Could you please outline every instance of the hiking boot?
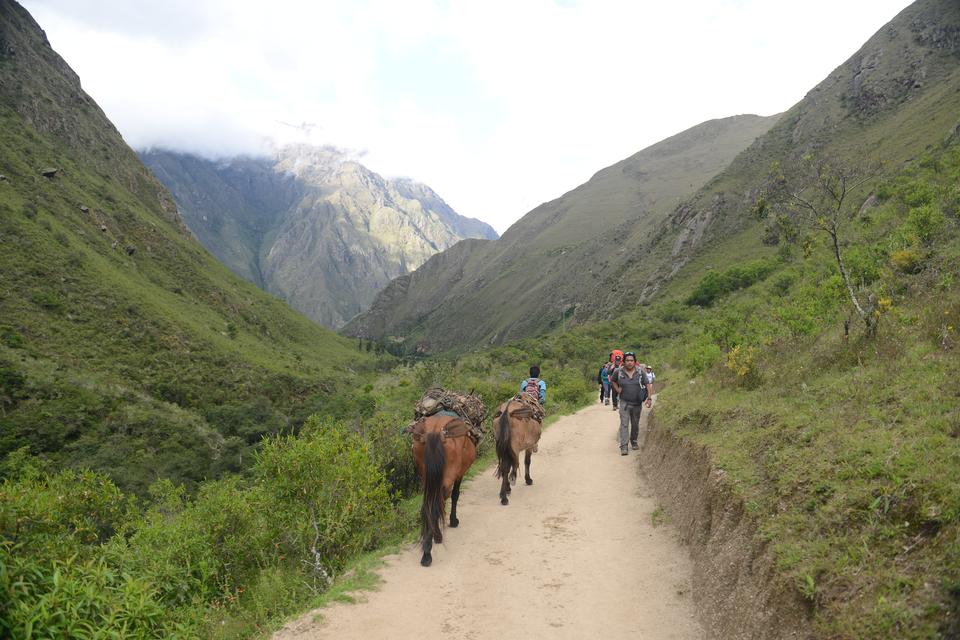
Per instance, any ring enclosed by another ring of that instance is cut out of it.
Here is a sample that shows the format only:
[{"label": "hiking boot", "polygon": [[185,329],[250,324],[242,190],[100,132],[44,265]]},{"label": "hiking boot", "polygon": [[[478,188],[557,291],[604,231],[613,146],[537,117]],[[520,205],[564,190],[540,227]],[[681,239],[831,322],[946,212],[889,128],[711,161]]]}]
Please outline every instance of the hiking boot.
[{"label": "hiking boot", "polygon": [[636,441],[632,441],[634,442],[631,442],[631,448],[634,450],[639,450],[639,446],[637,442]]},{"label": "hiking boot", "polygon": [[609,405],[610,403],[609,399],[605,399],[607,400],[604,400],[604,405]]},{"label": "hiking boot", "polygon": [[622,456],[626,456],[628,455],[628,451],[626,447],[624,447],[620,449],[620,455]]},{"label": "hiking boot", "polygon": [[619,410],[618,409],[617,405],[613,405],[612,410],[617,411],[615,410]]}]

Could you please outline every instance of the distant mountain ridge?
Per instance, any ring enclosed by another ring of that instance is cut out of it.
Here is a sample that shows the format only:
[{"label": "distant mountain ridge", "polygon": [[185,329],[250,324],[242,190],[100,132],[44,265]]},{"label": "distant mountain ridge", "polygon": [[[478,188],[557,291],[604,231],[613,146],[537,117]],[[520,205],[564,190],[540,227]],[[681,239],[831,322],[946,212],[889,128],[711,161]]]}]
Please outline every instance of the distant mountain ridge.
[{"label": "distant mountain ridge", "polygon": [[242,157],[216,161],[167,150],[147,150],[140,157],[172,193],[184,222],[205,246],[236,273],[276,295],[321,324],[335,329],[369,306],[377,293],[393,279],[417,268],[431,256],[466,238],[496,239],[497,233],[483,221],[460,216],[430,187],[407,178],[386,179],[334,147],[292,145],[278,149],[272,156]]},{"label": "distant mountain ridge", "polygon": [[652,231],[684,197],[691,195],[776,122],[779,116],[742,115],[705,122],[666,139],[596,173],[587,183],[529,212],[494,242],[465,242],[432,258],[416,271],[393,281],[377,298],[370,309],[353,320],[343,329],[349,334],[375,338],[394,337],[420,345],[421,350],[442,350],[458,344],[497,343],[551,329],[599,293],[600,273],[606,266],[623,258],[629,246],[620,239],[635,229],[642,233]]}]

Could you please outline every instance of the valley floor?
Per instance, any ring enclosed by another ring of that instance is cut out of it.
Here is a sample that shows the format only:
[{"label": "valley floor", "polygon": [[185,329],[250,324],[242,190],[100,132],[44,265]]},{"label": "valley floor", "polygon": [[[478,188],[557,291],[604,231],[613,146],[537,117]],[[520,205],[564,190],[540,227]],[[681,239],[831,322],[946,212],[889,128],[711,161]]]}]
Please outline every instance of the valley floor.
[{"label": "valley floor", "polygon": [[273,640],[410,638],[425,637],[481,639],[511,636],[526,638],[631,638],[684,640],[704,637],[695,615],[691,592],[691,561],[669,526],[660,523],[656,500],[638,472],[639,455],[620,457],[616,440],[618,416],[610,407],[596,405],[559,420],[545,432],[530,469],[535,484],[525,487],[521,475],[507,508],[498,502],[499,481],[493,478],[493,468],[483,471],[465,486],[458,506],[459,528],[446,530],[444,545],[435,546],[433,567],[419,566],[419,549],[413,546],[388,559],[378,591],[362,594],[358,604],[337,604],[309,613],[278,632]]}]

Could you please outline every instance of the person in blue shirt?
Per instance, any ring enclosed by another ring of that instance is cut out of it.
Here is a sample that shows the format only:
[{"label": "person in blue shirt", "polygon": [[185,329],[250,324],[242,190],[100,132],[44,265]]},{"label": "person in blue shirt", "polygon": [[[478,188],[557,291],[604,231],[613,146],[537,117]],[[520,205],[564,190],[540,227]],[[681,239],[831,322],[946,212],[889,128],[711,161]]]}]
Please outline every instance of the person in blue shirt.
[{"label": "person in blue shirt", "polygon": [[540,377],[540,368],[535,365],[530,367],[530,376],[520,383],[520,392],[529,394],[537,398],[541,405],[545,405],[546,395],[546,383]]}]

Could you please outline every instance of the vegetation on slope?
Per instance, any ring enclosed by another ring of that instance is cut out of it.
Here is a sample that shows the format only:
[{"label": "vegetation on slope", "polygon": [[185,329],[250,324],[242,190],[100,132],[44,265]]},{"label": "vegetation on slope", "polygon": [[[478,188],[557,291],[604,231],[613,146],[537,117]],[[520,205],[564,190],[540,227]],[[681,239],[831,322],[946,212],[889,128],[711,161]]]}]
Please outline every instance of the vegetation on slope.
[{"label": "vegetation on slope", "polygon": [[[103,470],[124,490],[143,495],[154,480],[164,478],[189,485],[242,467],[262,435],[293,431],[307,416],[325,406],[335,413],[330,397],[348,378],[372,367],[373,356],[355,352],[354,343],[323,329],[226,271],[180,225],[169,196],[118,135],[24,10],[12,2],[0,2],[0,79],[5,90],[0,94],[0,315],[0,457],[24,446],[58,465]],[[46,168],[57,170],[48,178],[41,174]]]},{"label": "vegetation on slope", "polygon": [[[828,243],[810,236],[779,246],[776,269],[762,281],[702,308],[666,302],[649,311],[683,331],[678,338],[657,344],[657,353],[672,363],[671,382],[658,404],[657,421],[685,438],[704,445],[744,501],[762,536],[773,544],[780,569],[808,601],[818,630],[825,638],[951,638],[960,622],[960,487],[955,480],[960,461],[958,364],[960,296],[960,146],[926,157],[875,188],[875,206],[854,217],[845,243],[846,260],[858,283],[878,297],[876,335],[861,325],[845,338],[844,324],[852,310]],[[731,245],[701,258],[723,271]],[[738,242],[760,246],[760,233],[745,233]],[[675,285],[670,293],[680,296],[686,287]],[[697,287],[714,280],[709,271]]]},{"label": "vegetation on slope", "polygon": [[[400,367],[366,379],[343,404],[340,419],[311,417],[296,436],[269,437],[259,447],[251,470],[202,483],[192,492],[166,479],[155,481],[142,501],[123,493],[105,475],[88,471],[58,470],[21,450],[6,457],[0,496],[0,632],[16,637],[178,637],[242,638],[272,628],[282,618],[318,600],[355,554],[403,539],[413,529],[416,507],[411,499],[419,485],[403,426],[411,418],[412,406],[424,388],[437,384],[456,389],[476,389],[490,407],[514,394],[532,359],[542,364],[549,383],[547,408],[556,416],[580,406],[593,396],[587,368],[573,364],[565,341],[559,338]],[[492,430],[488,428],[478,466],[490,461]]]}]

